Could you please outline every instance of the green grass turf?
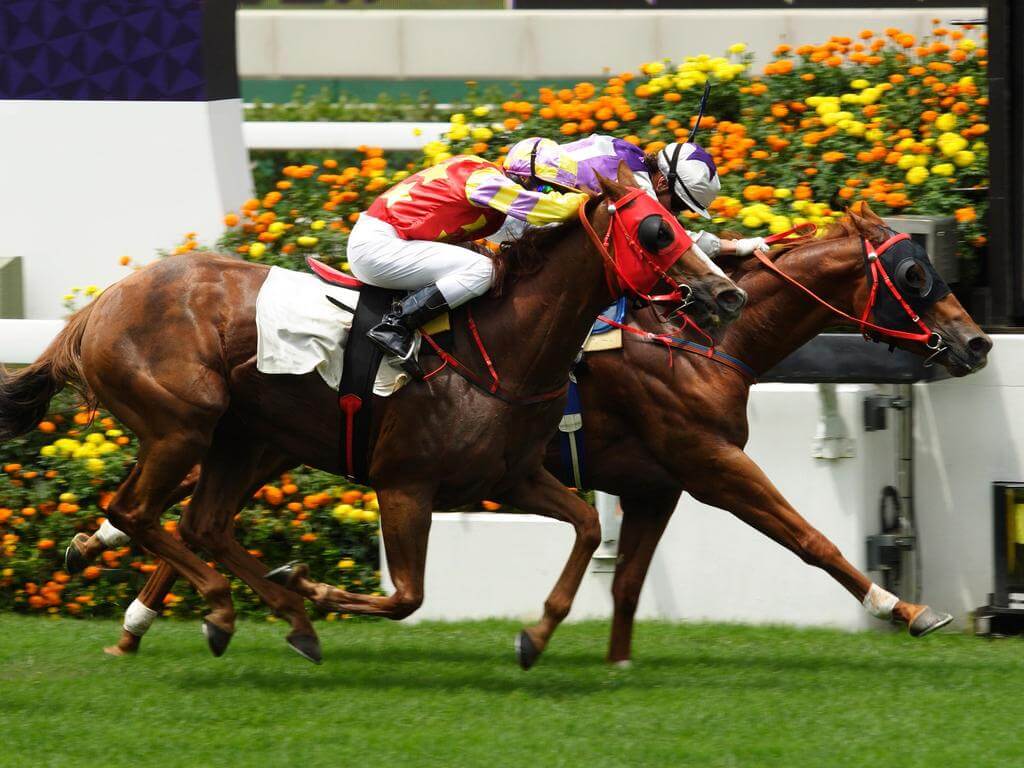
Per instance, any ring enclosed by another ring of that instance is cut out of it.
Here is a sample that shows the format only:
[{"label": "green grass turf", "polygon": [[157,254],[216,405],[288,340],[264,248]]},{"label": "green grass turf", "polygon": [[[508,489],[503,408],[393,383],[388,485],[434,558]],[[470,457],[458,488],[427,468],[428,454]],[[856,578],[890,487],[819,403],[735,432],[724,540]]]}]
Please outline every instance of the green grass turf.
[{"label": "green grass turf", "polygon": [[1024,647],[1019,640],[989,641],[952,633],[915,641],[902,634],[701,625],[640,624],[637,631],[635,665],[626,671],[604,665],[605,623],[566,625],[556,636],[546,656],[527,674],[516,668],[511,648],[517,625],[506,622],[407,625],[378,622],[320,623],[326,661],[317,668],[285,649],[283,624],[243,623],[225,657],[212,659],[195,622],[162,621],[155,627],[137,659],[106,659],[99,648],[117,638],[118,626],[111,622],[0,616],[0,767],[286,766],[338,768],[384,766],[763,766],[833,768],[840,766],[1012,766],[1024,763]]}]

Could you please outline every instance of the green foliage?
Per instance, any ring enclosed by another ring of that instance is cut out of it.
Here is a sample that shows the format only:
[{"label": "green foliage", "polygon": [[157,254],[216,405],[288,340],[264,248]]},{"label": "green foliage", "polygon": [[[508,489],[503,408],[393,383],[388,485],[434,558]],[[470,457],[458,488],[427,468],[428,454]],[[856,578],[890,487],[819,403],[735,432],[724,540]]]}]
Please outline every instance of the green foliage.
[{"label": "green foliage", "polygon": [[[155,569],[154,561],[140,549],[132,546],[110,551],[83,574],[70,579],[62,570],[64,549],[77,532],[95,532],[114,493],[135,463],[138,443],[103,412],[86,412],[62,396],[55,404],[56,411],[29,435],[0,445],[0,609],[83,616],[118,615],[136,595],[148,573]],[[379,589],[376,499],[368,489],[352,486],[327,473],[300,467],[262,488],[236,518],[235,531],[253,554],[274,565],[298,558],[309,563],[316,577],[363,593]],[[186,615],[204,613],[205,604],[184,581],[165,604],[167,614]],[[246,586],[234,582],[234,600],[240,612],[265,616],[266,609]],[[182,507],[169,510],[164,526],[173,532]]]}]

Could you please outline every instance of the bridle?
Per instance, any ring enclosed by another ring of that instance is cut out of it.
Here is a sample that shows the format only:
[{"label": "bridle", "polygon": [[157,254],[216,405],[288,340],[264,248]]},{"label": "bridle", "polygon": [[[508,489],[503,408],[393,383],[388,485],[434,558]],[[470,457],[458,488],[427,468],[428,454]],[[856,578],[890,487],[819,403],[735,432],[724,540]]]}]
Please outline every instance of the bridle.
[{"label": "bridle", "polygon": [[[866,271],[872,282],[868,299],[859,317],[855,317],[836,307],[784,272],[763,251],[755,251],[754,255],[766,268],[803,292],[819,304],[829,309],[832,313],[857,325],[866,340],[877,342],[884,339],[890,341],[905,340],[924,344],[933,353],[924,361],[929,367],[936,358],[948,351],[948,347],[940,334],[929,327],[907,301],[897,287],[879,257],[894,244],[912,239],[907,233],[893,234],[876,247],[866,236],[861,238]],[[912,323],[918,327],[918,332],[887,328],[869,320],[873,313],[879,298],[879,284],[884,285]],[[770,244],[780,242],[795,229],[765,239]]]},{"label": "bridle", "polygon": [[[579,207],[578,214],[582,225],[592,243],[604,260],[606,282],[612,296],[618,296],[627,293],[646,303],[675,303],[676,307],[672,314],[680,312],[692,303],[692,290],[689,285],[675,281],[666,271],[633,236],[623,224],[620,217],[622,211],[639,199],[646,199],[647,192],[635,187],[615,201],[606,203],[610,216],[608,228],[603,239],[599,236],[588,218],[585,205]],[[663,294],[649,294],[639,289],[626,274],[619,263],[618,256],[609,246],[616,228],[631,252],[672,288],[670,292]]]}]

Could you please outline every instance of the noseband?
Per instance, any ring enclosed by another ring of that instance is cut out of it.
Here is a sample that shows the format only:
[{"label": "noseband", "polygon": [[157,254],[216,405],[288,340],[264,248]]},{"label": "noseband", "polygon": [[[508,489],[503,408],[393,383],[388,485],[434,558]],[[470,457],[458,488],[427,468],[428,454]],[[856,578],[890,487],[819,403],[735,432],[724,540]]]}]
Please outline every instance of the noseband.
[{"label": "noseband", "polygon": [[[754,251],[756,258],[768,269],[799,289],[819,304],[825,307],[838,316],[855,323],[866,340],[877,342],[884,338],[890,341],[903,340],[921,343],[932,352],[925,361],[925,365],[931,365],[933,361],[947,351],[948,347],[939,333],[931,329],[903,296],[879,257],[895,244],[912,239],[909,235],[893,233],[889,238],[876,247],[866,238],[862,238],[863,254],[866,272],[871,282],[871,287],[867,302],[859,318],[851,315],[836,307],[784,272],[766,255],[760,251]],[[879,284],[883,285],[909,320],[919,331],[906,331],[885,327],[869,320],[876,308],[880,297]],[[769,242],[778,242],[779,238],[772,238]]]}]

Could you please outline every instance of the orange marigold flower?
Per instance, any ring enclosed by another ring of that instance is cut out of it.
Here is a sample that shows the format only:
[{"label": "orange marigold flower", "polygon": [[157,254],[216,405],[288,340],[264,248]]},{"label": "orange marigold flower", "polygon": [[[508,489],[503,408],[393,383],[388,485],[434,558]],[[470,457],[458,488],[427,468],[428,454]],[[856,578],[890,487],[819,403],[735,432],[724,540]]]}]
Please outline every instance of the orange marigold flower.
[{"label": "orange marigold flower", "polygon": [[968,206],[966,207],[956,209],[954,213],[956,220],[961,223],[968,223],[976,220],[976,212],[973,206]]}]

